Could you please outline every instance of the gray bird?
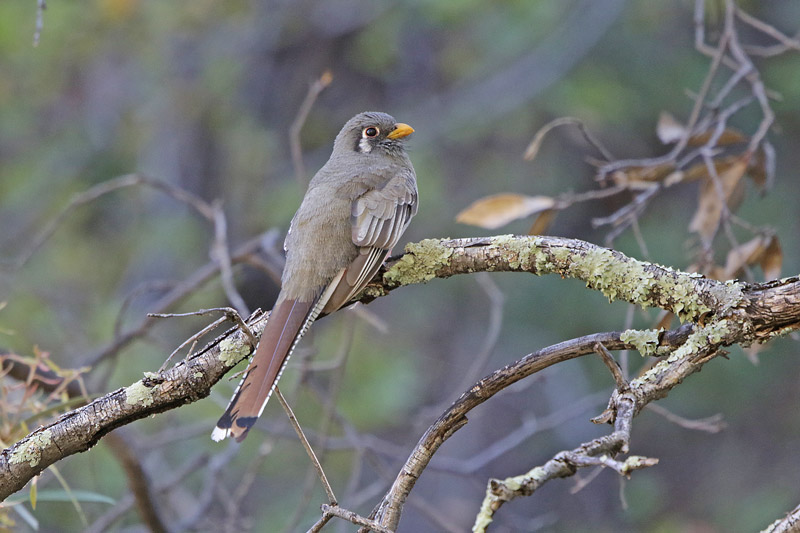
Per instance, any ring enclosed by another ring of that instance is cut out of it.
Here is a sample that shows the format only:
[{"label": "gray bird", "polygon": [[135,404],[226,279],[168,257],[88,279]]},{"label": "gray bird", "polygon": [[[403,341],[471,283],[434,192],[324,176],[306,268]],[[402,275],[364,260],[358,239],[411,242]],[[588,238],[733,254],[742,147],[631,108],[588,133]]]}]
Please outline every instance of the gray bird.
[{"label": "gray bird", "polygon": [[417,211],[417,191],[415,171],[404,149],[404,141],[414,130],[409,125],[396,122],[392,116],[378,112],[363,112],[349,120],[336,137],[331,157],[312,179],[300,206],[293,218],[285,241],[286,261],[282,276],[282,287],[268,320],[255,353],[226,410],[212,433],[212,439],[218,441],[230,436],[241,442],[261,414],[278,381],[295,346],[317,317],[334,312],[351,300],[370,281]]}]

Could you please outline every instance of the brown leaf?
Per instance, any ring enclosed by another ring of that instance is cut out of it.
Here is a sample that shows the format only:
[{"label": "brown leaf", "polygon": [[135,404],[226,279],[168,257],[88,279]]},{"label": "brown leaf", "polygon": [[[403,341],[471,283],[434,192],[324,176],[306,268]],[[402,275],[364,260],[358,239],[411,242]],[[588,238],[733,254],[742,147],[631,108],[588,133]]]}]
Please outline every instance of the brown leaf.
[{"label": "brown leaf", "polygon": [[[731,128],[729,128],[724,130],[717,139],[715,146],[725,146],[742,143],[747,141],[750,139],[740,132]],[[691,136],[688,142],[688,147],[695,147],[705,145],[714,133],[713,131],[710,130]]]},{"label": "brown leaf", "polygon": [[747,242],[742,244],[731,250],[728,254],[722,279],[728,279],[735,278],[741,275],[742,269],[746,266],[757,264],[761,267],[766,281],[780,277],[782,262],[782,250],[778,239],[775,235],[765,234],[756,237]]},{"label": "brown leaf", "polygon": [[638,189],[650,187],[652,183],[659,182],[673,174],[675,170],[674,164],[670,163],[660,164],[661,165],[638,167],[631,167],[624,170],[619,170],[612,173],[612,179],[616,185],[623,185],[633,189]]},{"label": "brown leaf", "polygon": [[764,274],[766,280],[780,279],[782,266],[782,249],[777,236],[772,235],[769,242],[762,256],[759,261],[759,264]]},{"label": "brown leaf", "polygon": [[671,324],[675,316],[672,312],[666,311],[660,311],[656,324],[651,328],[657,330],[662,329],[667,330],[671,329]]},{"label": "brown leaf", "polygon": [[529,235],[544,235],[547,231],[554,219],[558,211],[555,209],[548,209],[540,212],[528,232]]},{"label": "brown leaf", "polygon": [[722,279],[730,279],[738,277],[745,265],[750,265],[755,263],[763,255],[765,248],[765,237],[760,235],[730,250],[727,257]]},{"label": "brown leaf", "polygon": [[771,187],[773,181],[775,169],[774,166],[774,150],[769,144],[765,143],[756,151],[748,170],[748,174],[762,194]]},{"label": "brown leaf", "polygon": [[503,193],[490,196],[477,200],[457,215],[456,221],[461,223],[468,224],[488,229],[496,229],[510,222],[554,207],[555,199],[545,196],[528,196],[512,193]]},{"label": "brown leaf", "polygon": [[[686,133],[686,129],[685,125],[676,120],[669,112],[662,111],[659,116],[656,131],[659,140],[664,144],[672,144],[678,142]],[[726,146],[745,142],[750,139],[737,130],[732,128],[726,128],[716,139],[715,146]],[[696,147],[704,145],[708,142],[715,133],[713,130],[708,130],[698,133],[693,133],[689,138],[687,143],[689,147]]]},{"label": "brown leaf", "polygon": [[721,188],[721,195],[715,180],[709,176],[705,177],[704,181],[700,189],[698,206],[694,216],[689,226],[689,230],[698,233],[705,242],[709,242],[716,233],[720,219],[724,202],[730,203],[741,198],[742,189],[737,190],[748,165],[748,157],[735,157],[732,162],[725,162],[719,159],[715,164]]}]

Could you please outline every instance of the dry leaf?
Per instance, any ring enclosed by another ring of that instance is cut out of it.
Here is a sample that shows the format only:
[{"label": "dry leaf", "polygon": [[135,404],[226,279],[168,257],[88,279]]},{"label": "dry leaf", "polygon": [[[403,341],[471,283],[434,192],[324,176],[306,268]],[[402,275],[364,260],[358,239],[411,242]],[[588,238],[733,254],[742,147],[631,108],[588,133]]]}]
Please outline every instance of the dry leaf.
[{"label": "dry leaf", "polygon": [[759,264],[764,274],[766,280],[780,279],[782,266],[782,249],[777,236],[772,235],[769,244],[767,245],[763,255],[759,260]]},{"label": "dry leaf", "polygon": [[730,279],[738,277],[745,265],[750,265],[756,262],[763,255],[765,248],[765,243],[764,236],[758,236],[744,243],[729,251],[726,262],[722,279]]},{"label": "dry leaf", "polygon": [[[659,116],[656,131],[659,140],[664,144],[672,144],[681,140],[686,133],[686,129],[685,125],[679,122],[668,112],[662,111]],[[715,146],[726,146],[745,142],[750,139],[737,130],[732,128],[726,128],[716,139]],[[695,133],[690,136],[687,142],[687,146],[694,147],[705,145],[716,133],[712,130],[707,130],[700,133]]]},{"label": "dry leaf", "polygon": [[529,235],[544,235],[555,218],[558,211],[555,209],[548,209],[540,212],[528,232]]},{"label": "dry leaf", "polygon": [[456,221],[461,223],[468,224],[488,229],[496,229],[510,222],[554,207],[556,202],[553,198],[545,196],[529,196],[512,193],[502,193],[477,200],[457,215]]},{"label": "dry leaf", "polygon": [[656,132],[659,139],[663,144],[671,144],[679,141],[686,134],[686,129],[684,125],[680,123],[668,112],[662,111],[659,116]]},{"label": "dry leaf", "polygon": [[764,274],[765,279],[769,280],[779,278],[782,264],[782,252],[780,244],[776,236],[767,234],[758,236],[732,249],[728,254],[723,274],[719,279],[732,279],[740,276],[743,268],[750,265],[759,264]]},{"label": "dry leaf", "polygon": [[[740,132],[731,128],[727,128],[718,136],[714,146],[725,146],[742,143],[747,141],[750,139]],[[691,136],[687,144],[690,147],[696,147],[705,145],[710,139],[714,133],[711,129],[707,131]]]},{"label": "dry leaf", "polygon": [[625,186],[632,189],[636,189],[649,188],[653,183],[661,181],[674,174],[675,168],[673,163],[666,163],[654,166],[632,167],[622,170],[616,171],[612,173],[612,179],[616,185]]},{"label": "dry leaf", "polygon": [[656,324],[651,328],[658,330],[662,329],[667,330],[671,329],[671,324],[675,316],[672,312],[666,311],[660,311]]},{"label": "dry leaf", "polygon": [[737,157],[731,162],[726,163],[720,160],[715,163],[722,192],[722,196],[715,181],[707,175],[700,189],[698,207],[688,229],[698,233],[705,242],[709,242],[716,233],[722,212],[723,202],[730,204],[735,204],[742,199],[743,190],[740,186],[742,177],[747,169],[748,159],[743,157]]},{"label": "dry leaf", "polygon": [[770,188],[774,180],[775,164],[774,157],[775,159],[774,149],[768,143],[764,143],[755,153],[754,157],[748,170],[748,174],[762,194]]}]

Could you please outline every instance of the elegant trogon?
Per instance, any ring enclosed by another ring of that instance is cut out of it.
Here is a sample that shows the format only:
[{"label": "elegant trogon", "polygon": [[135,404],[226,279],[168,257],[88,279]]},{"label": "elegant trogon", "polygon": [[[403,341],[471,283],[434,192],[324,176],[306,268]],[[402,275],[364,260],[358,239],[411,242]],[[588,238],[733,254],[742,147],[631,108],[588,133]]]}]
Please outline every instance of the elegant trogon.
[{"label": "elegant trogon", "polygon": [[218,441],[230,436],[241,442],[261,414],[295,346],[314,320],[345,305],[370,281],[417,211],[417,189],[415,172],[404,147],[404,141],[414,130],[409,125],[396,122],[392,116],[378,112],[363,112],[349,120],[336,137],[330,158],[311,180],[301,204],[293,218],[285,241],[286,261],[282,276],[282,287],[266,324],[256,351],[226,410],[212,433],[212,438]]}]

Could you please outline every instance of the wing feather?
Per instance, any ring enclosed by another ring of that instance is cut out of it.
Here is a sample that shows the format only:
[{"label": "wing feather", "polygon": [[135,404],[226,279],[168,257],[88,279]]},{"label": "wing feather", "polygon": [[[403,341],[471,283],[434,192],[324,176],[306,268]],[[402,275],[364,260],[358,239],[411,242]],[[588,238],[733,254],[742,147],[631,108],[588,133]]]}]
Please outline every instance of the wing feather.
[{"label": "wing feather", "polygon": [[351,263],[322,311],[325,315],[334,311],[348,302],[361,291],[377,272],[389,251],[397,242],[417,210],[417,193],[415,179],[413,172],[392,177],[382,188],[373,188],[365,191],[354,199],[351,206],[351,234],[353,242],[360,248],[359,254]]}]

